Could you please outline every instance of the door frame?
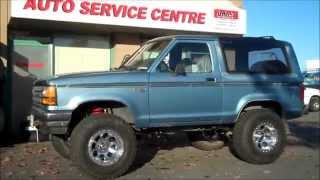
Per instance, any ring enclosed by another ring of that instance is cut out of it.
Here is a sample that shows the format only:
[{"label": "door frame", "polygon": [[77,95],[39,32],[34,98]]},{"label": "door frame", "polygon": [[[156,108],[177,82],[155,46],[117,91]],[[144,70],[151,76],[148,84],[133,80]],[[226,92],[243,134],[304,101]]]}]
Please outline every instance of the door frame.
[{"label": "door frame", "polygon": [[[206,44],[209,50],[211,63],[212,65],[212,72],[206,73],[204,74],[211,74],[216,80],[215,85],[212,86],[221,86],[221,113],[223,108],[222,97],[223,95],[221,81],[222,76],[221,75],[221,71],[219,63],[220,63],[219,59],[219,55],[217,51],[217,39],[207,39],[209,40],[203,39],[173,39],[151,67],[150,68],[148,72],[148,80],[149,112],[150,126],[159,126],[157,125],[163,126],[160,124],[151,122],[151,118],[150,97],[150,90],[149,90],[151,86],[150,77],[153,73],[157,73],[156,70],[157,67],[160,63],[174,47],[176,44],[181,43],[201,43]],[[217,124],[221,123],[221,119],[214,121],[205,121],[197,122],[195,123],[200,123],[204,125],[207,124]],[[189,124],[191,125],[195,122],[186,122],[179,125]],[[163,123],[165,127],[168,123]],[[171,75],[174,76],[174,74]]]}]

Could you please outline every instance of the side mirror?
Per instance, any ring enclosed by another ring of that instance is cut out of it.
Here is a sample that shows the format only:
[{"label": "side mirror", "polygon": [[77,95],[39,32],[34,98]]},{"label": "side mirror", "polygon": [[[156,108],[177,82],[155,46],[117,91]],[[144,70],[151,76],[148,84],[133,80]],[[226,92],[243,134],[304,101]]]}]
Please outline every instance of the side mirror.
[{"label": "side mirror", "polygon": [[132,55],[126,54],[123,58],[123,62],[128,61],[126,60],[130,60],[129,59],[131,56]]},{"label": "side mirror", "polygon": [[175,72],[176,76],[182,75],[180,76],[186,76],[185,67],[186,66],[182,63],[180,62],[176,65]]},{"label": "side mirror", "polygon": [[123,57],[123,59],[121,65],[122,66],[123,65],[130,59],[131,55],[127,54]]}]

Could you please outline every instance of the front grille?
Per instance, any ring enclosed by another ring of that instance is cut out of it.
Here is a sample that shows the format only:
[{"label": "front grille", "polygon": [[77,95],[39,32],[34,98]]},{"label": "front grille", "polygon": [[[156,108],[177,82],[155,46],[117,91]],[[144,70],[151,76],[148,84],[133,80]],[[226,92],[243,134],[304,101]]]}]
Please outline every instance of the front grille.
[{"label": "front grille", "polygon": [[44,89],[44,87],[42,86],[34,86],[33,90],[32,91],[33,99],[32,97],[33,101],[33,104],[36,105],[40,105],[40,101],[42,94],[42,93]]}]

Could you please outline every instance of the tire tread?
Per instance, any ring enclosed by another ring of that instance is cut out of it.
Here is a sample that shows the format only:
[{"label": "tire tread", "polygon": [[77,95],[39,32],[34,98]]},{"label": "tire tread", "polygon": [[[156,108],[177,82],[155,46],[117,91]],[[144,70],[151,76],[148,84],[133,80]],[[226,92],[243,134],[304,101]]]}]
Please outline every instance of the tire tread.
[{"label": "tire tread", "polygon": [[[267,164],[272,162],[276,160],[280,155],[283,151],[285,145],[286,139],[286,133],[285,129],[284,124],[280,118],[276,113],[269,109],[257,109],[255,110],[251,110],[241,113],[240,117],[235,126],[233,130],[233,135],[231,144],[231,148],[234,154],[242,160],[250,163],[257,164]],[[250,129],[252,125],[258,121],[263,121],[262,117],[271,117],[271,121],[274,125],[278,126],[278,134],[281,142],[278,142],[281,144],[274,150],[276,151],[269,154],[263,154],[255,152],[253,147],[248,144],[251,140],[250,138],[252,138],[251,133],[252,133]]]},{"label": "tire tread", "polygon": [[[135,159],[137,146],[135,138],[135,134],[131,126],[122,119],[116,116],[107,114],[102,114],[100,115],[92,115],[85,118],[76,126],[71,135],[71,158],[81,170],[94,177],[100,179],[106,178],[107,179],[114,179],[122,175],[127,172],[130,167]],[[79,148],[82,142],[82,135],[86,133],[83,132],[87,129],[95,128],[97,126],[105,126],[109,125],[117,129],[119,128],[126,131],[125,136],[131,137],[130,148],[128,159],[124,163],[119,166],[121,168],[114,169],[111,174],[104,173],[99,170],[91,168],[89,169],[87,164],[83,161],[83,157],[81,157],[81,153]]]}]

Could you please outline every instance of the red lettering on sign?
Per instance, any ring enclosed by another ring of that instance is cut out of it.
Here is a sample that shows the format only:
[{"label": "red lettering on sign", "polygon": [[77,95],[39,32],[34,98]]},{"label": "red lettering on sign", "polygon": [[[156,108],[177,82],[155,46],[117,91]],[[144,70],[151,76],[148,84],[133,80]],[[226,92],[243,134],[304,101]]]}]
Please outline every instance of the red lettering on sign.
[{"label": "red lettering on sign", "polygon": [[[127,6],[120,5],[117,9],[117,6],[113,5],[112,6],[112,10],[113,14],[115,17],[119,17],[121,13],[121,12],[125,11],[122,9],[126,8],[127,10]],[[121,16],[124,17],[124,15]]]},{"label": "red lettering on sign", "polygon": [[133,19],[146,19],[147,9],[149,8],[145,7],[130,6],[124,5],[119,5],[104,3],[95,2],[91,3],[87,1],[84,1],[80,3],[80,14],[87,15],[89,15],[87,14],[98,16],[96,15],[103,16],[123,17],[127,17]]},{"label": "red lettering on sign", "polygon": [[138,11],[138,13],[137,18],[140,19],[146,19],[147,17],[146,18],[147,11],[147,7],[140,7]]},{"label": "red lettering on sign", "polygon": [[[121,4],[118,8],[114,5],[112,5],[112,11],[115,17],[119,17],[121,13],[123,10],[124,6],[122,5]],[[110,12],[109,15],[110,17]]]},{"label": "red lettering on sign", "polygon": [[90,3],[86,1],[82,1],[84,2],[81,2],[80,6],[81,8],[80,13],[84,15],[87,15],[90,11],[90,7],[89,9]]},{"label": "red lettering on sign", "polygon": [[166,9],[163,9],[161,15],[161,21],[170,21],[170,10]]},{"label": "red lettering on sign", "polygon": [[160,18],[160,16],[161,10],[157,8],[153,10],[151,14],[152,21],[153,20],[159,20]]},{"label": "red lettering on sign", "polygon": [[[122,17],[126,17],[127,16],[127,12],[128,6],[126,5],[120,5],[121,11],[119,9],[120,13],[122,10]],[[114,11],[117,7],[116,5],[113,5],[113,6]]]},{"label": "red lettering on sign", "polygon": [[178,22],[183,23],[200,24],[205,24],[205,21],[206,13],[202,13],[187,11],[178,11],[166,9],[154,9],[151,14],[151,16],[152,20],[159,21],[175,22],[178,23]]},{"label": "red lettering on sign", "polygon": [[139,9],[135,6],[132,6],[128,8],[128,17],[131,18],[136,18],[137,16],[137,9]]},{"label": "red lettering on sign", "polygon": [[[82,0],[80,3],[79,13],[83,15],[102,16],[120,17],[125,18],[142,20],[147,19],[147,15],[154,21],[170,22],[175,23],[203,24],[205,24],[206,20],[206,13],[194,11],[188,11],[169,9],[164,8],[164,9],[157,8],[150,10],[150,14],[148,14],[148,7],[142,6],[141,7],[133,5],[118,4],[106,3],[95,1]],[[24,7],[24,9],[30,9],[34,10],[47,11],[51,10],[53,12],[61,11],[65,13],[72,13],[74,10],[76,5],[79,5],[77,0],[26,0]],[[238,12],[226,10],[216,9],[214,12],[215,17],[221,18],[236,19],[238,18]]]},{"label": "red lettering on sign", "polygon": [[186,20],[187,13],[184,11],[179,12],[181,13],[180,17],[181,15],[181,21],[183,24]]},{"label": "red lettering on sign", "polygon": [[198,14],[194,12],[191,12],[189,16],[188,23],[197,23],[197,18]]},{"label": "red lettering on sign", "polygon": [[30,9],[35,10],[36,10],[37,7],[36,2],[35,0],[27,0],[27,2],[25,4],[24,9],[32,8]]},{"label": "red lettering on sign", "polygon": [[111,6],[108,4],[103,4],[101,7],[100,17],[101,16],[105,16],[103,15],[107,16],[111,16],[110,15]]},{"label": "red lettering on sign", "polygon": [[66,0],[63,2],[62,9],[65,13],[69,13],[73,12],[74,8],[75,8],[75,4],[73,0]]},{"label": "red lettering on sign", "polygon": [[[48,10],[50,6],[51,0],[42,0],[38,0],[38,8],[40,11],[44,11]],[[45,5],[44,6],[44,1],[45,1]]]},{"label": "red lettering on sign", "polygon": [[69,13],[73,11],[75,7],[75,3],[74,0],[27,0],[24,6],[24,9],[28,9],[30,8],[33,10],[47,11],[48,10],[52,7],[52,3],[53,5],[52,11],[54,12],[57,12],[60,6],[61,3],[62,5],[62,9],[65,13]]},{"label": "red lettering on sign", "polygon": [[54,0],[54,5],[53,10],[54,12],[58,11],[59,6],[62,1],[63,0]]},{"label": "red lettering on sign", "polygon": [[206,13],[199,13],[198,20],[197,19],[198,24],[205,24],[205,21]]},{"label": "red lettering on sign", "polygon": [[99,14],[101,3],[93,2],[91,5],[90,15],[99,15],[100,13]]},{"label": "red lettering on sign", "polygon": [[175,22],[178,22],[179,21],[179,17],[178,13],[181,13],[179,12],[177,13],[171,13],[170,15],[170,19]]}]

